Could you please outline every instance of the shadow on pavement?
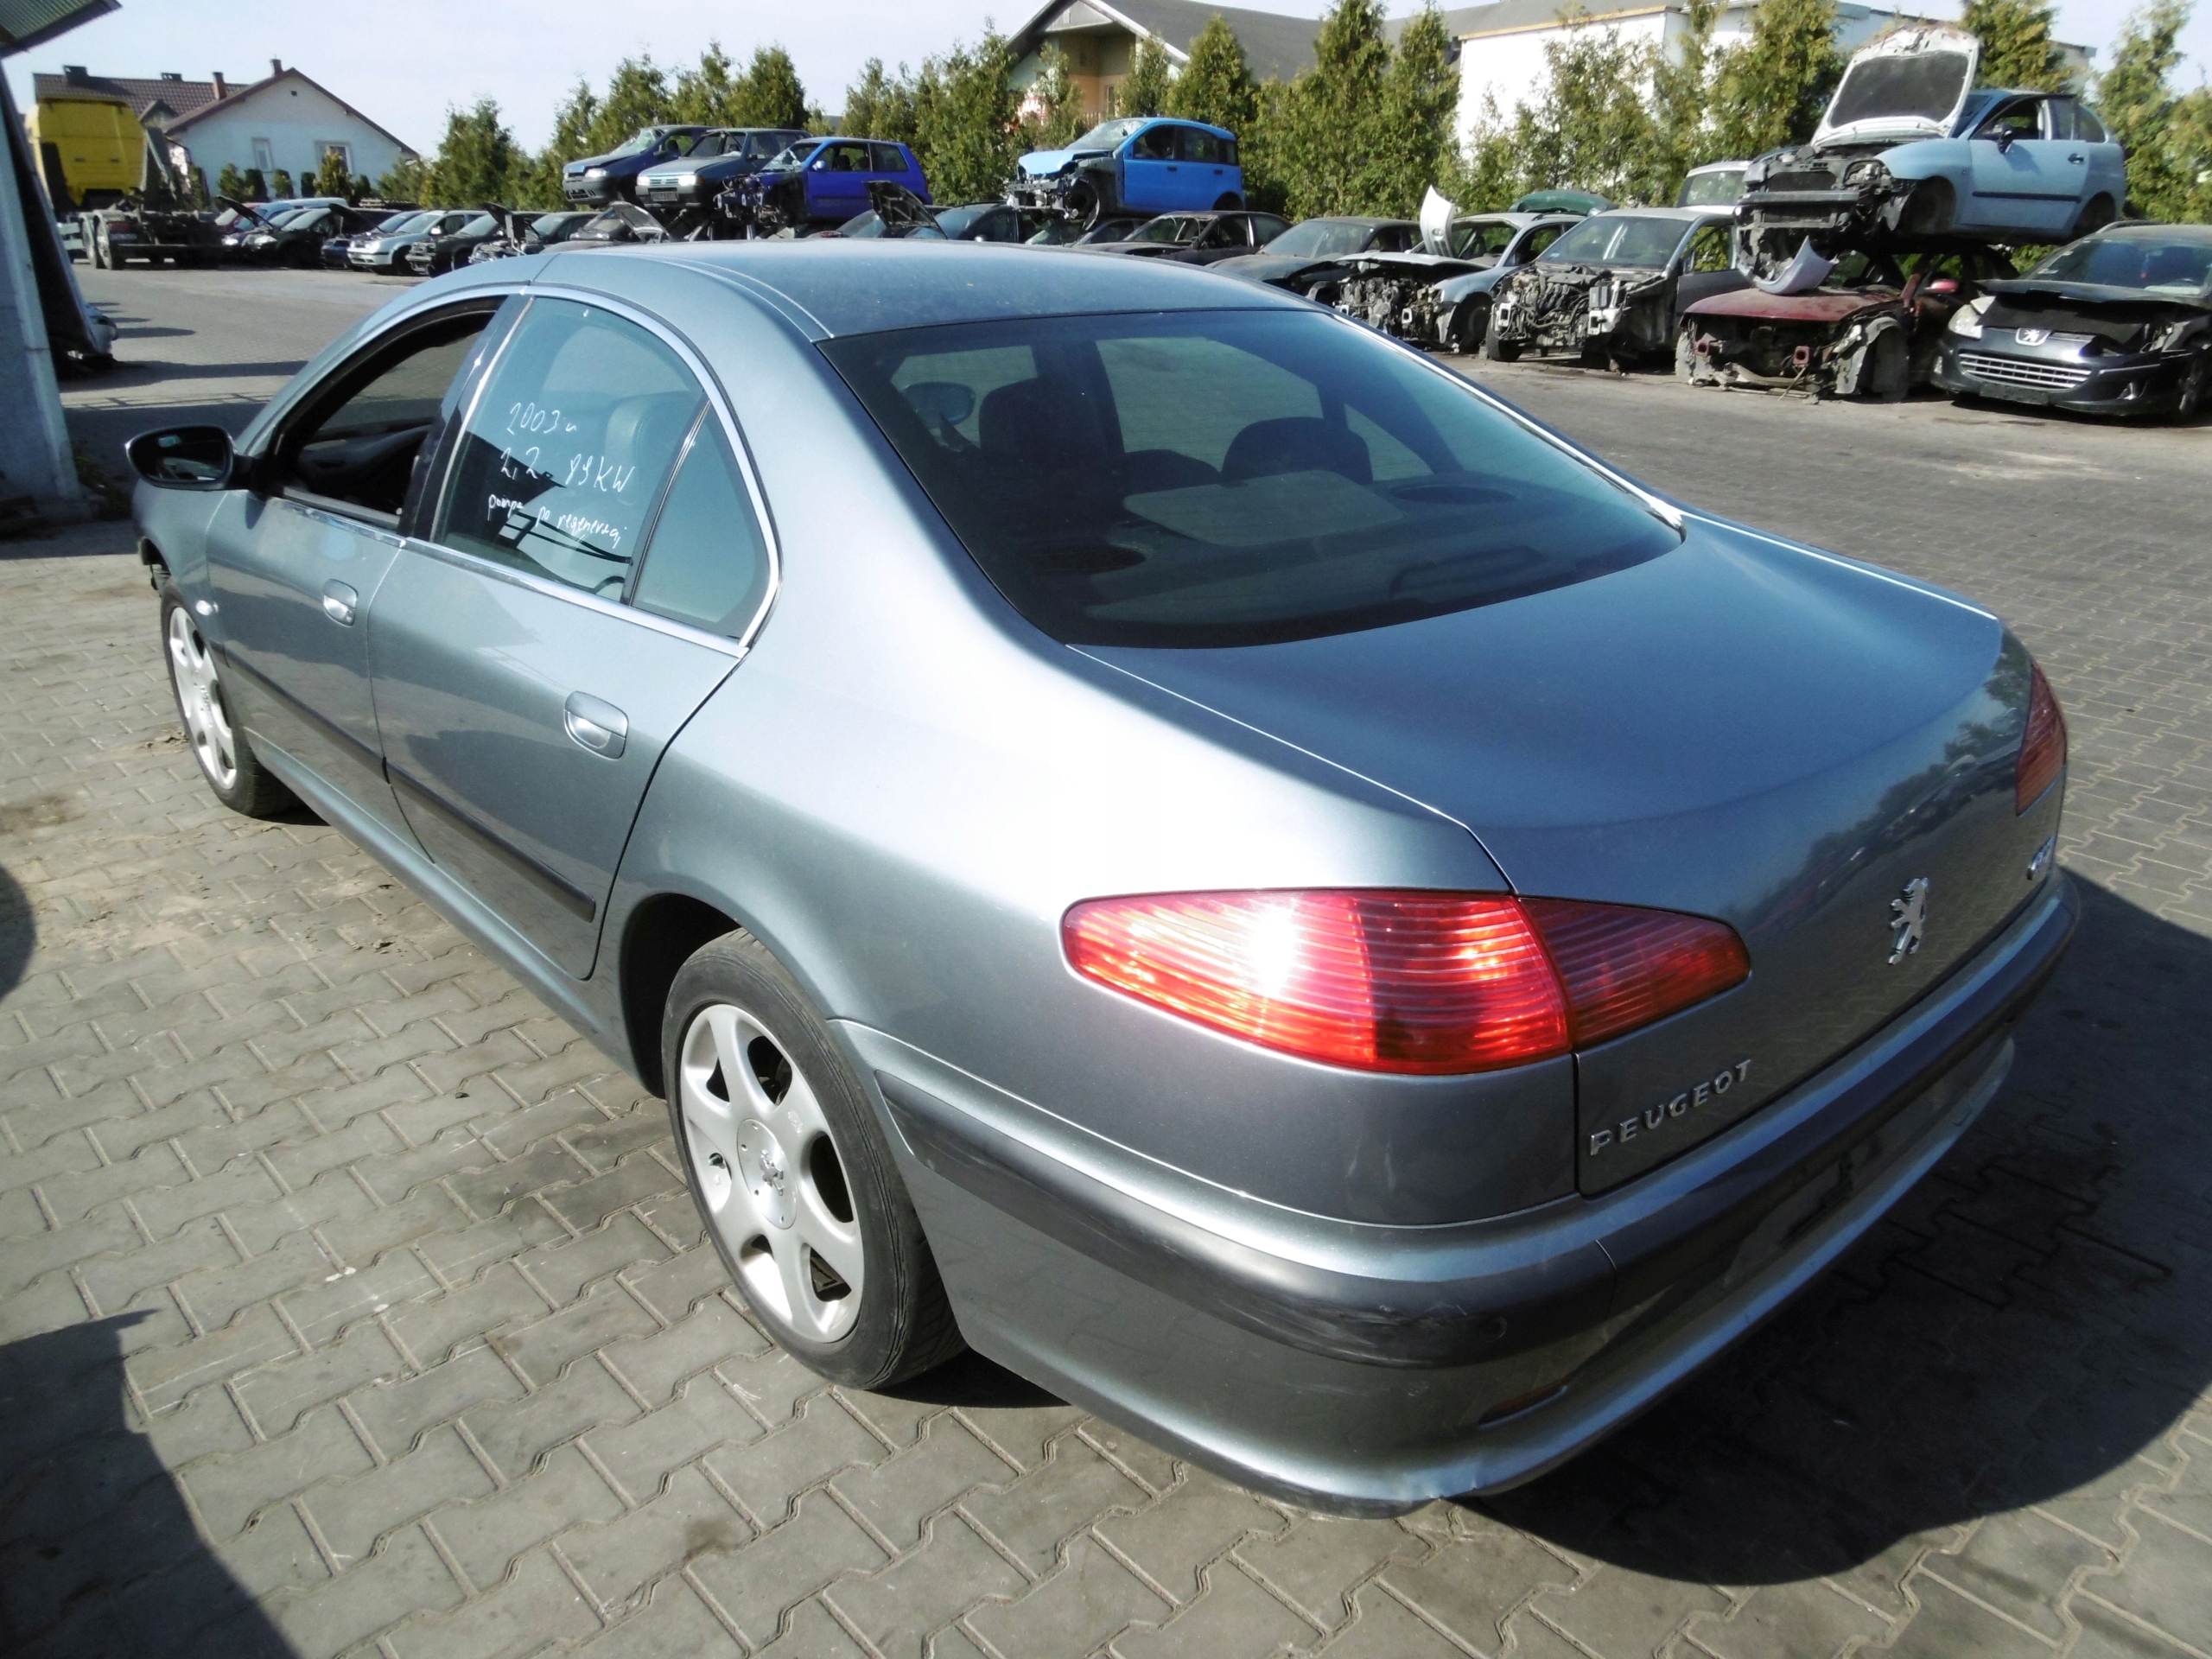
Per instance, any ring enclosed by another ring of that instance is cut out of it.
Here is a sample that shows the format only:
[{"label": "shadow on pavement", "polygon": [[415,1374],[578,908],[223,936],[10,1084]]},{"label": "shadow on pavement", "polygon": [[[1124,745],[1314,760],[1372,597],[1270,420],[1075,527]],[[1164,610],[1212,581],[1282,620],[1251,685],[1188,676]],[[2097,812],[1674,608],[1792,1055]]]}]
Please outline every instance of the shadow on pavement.
[{"label": "shadow on pavement", "polygon": [[0,996],[3,996],[22,981],[36,942],[35,923],[27,895],[5,866],[0,866]]},{"label": "shadow on pavement", "polygon": [[2104,1494],[2056,1505],[2073,1524],[2107,1535],[2121,1500],[2111,1476],[2169,1430],[2212,1380],[2212,1230],[2202,1195],[2212,1162],[2212,1117],[2203,1112],[2205,1033],[2212,1025],[2212,942],[2084,882],[2085,918],[2067,963],[2020,1027],[2012,1080],[1964,1140],[1843,1262],[1762,1331],[1646,1416],[1556,1474],[1476,1506],[1566,1548],[1650,1574],[1701,1583],[1757,1585],[1840,1573],[1869,1561],[1909,1535],[2101,1485]]},{"label": "shadow on pavement", "polygon": [[200,1541],[183,1497],[146,1438],[124,1421],[123,1333],[143,1315],[128,1315],[64,1328],[0,1346],[0,1651],[13,1656],[153,1656],[200,1650],[249,1659],[291,1655],[291,1650],[241,1586]]}]

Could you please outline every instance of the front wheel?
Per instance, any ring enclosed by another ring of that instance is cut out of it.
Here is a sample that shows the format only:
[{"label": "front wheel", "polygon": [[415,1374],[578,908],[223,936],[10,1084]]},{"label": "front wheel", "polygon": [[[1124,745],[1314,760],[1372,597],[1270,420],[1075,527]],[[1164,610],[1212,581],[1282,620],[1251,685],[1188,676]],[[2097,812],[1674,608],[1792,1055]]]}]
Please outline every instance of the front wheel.
[{"label": "front wheel", "polygon": [[235,719],[215,653],[202,637],[181,593],[170,583],[162,589],[162,631],[173,690],[193,753],[213,792],[225,806],[244,816],[263,819],[288,816],[298,809],[297,798],[287,786],[263,766]]},{"label": "front wheel", "polygon": [[663,1068],[675,1137],[700,1215],[747,1305],[777,1341],[810,1370],[843,1385],[875,1389],[936,1367],[964,1346],[930,1250],[861,1083],[791,974],[752,936],[739,930],[702,946],[679,971],[667,1002],[662,1035]]},{"label": "front wheel", "polygon": [[1496,328],[1489,329],[1484,342],[1483,355],[1488,359],[1501,362],[1510,363],[1518,360],[1523,353],[1522,342],[1503,339]]}]

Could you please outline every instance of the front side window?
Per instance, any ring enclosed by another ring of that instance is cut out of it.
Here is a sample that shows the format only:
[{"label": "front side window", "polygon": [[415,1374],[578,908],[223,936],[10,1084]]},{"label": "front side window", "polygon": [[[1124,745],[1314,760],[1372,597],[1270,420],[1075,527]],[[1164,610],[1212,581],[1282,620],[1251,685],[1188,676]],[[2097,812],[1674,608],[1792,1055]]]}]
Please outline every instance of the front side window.
[{"label": "front side window", "polygon": [[1174,159],[1176,128],[1163,125],[1151,128],[1138,135],[1130,145],[1128,156],[1134,160],[1166,162]]},{"label": "front side window", "polygon": [[1325,315],[1283,311],[1224,311],[1026,320],[844,338],[821,346],[968,550],[1015,609],[1050,636],[1070,643],[1216,648],[1351,632],[1492,603],[1606,575],[1671,550],[1680,537],[1635,496],[1397,347]]},{"label": "front side window", "polygon": [[1728,230],[1719,226],[1708,226],[1699,231],[1692,245],[1688,264],[1688,269],[1696,272],[1719,272],[1732,267],[1732,240]]},{"label": "front side window", "polygon": [[442,405],[492,314],[486,309],[448,317],[410,330],[400,340],[378,349],[336,378],[321,404],[280,441],[275,455],[286,486],[395,520],[404,502],[417,454],[438,417]]},{"label": "front side window", "polygon": [[1134,242],[1147,244],[1179,245],[1190,239],[1194,232],[1192,220],[1178,216],[1162,216],[1148,222],[1131,233],[1128,239]]},{"label": "front side window", "polygon": [[575,302],[539,297],[524,312],[478,395],[461,435],[429,538],[525,572],[613,598],[623,594],[671,474],[705,404],[702,390],[680,357],[650,333],[607,312]]},{"label": "front side window", "polygon": [[2002,136],[2016,141],[2033,139],[2041,137],[2040,108],[2037,102],[2024,101],[2005,106],[1983,121],[1974,135],[1980,139],[1995,139]]}]

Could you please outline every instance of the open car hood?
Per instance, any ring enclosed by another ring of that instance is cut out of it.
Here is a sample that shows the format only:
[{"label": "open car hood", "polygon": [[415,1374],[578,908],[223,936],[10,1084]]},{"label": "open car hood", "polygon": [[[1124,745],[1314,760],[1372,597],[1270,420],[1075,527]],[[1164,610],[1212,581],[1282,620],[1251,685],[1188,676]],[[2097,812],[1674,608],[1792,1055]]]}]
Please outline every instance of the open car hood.
[{"label": "open car hood", "polygon": [[1812,141],[1815,146],[1884,140],[1901,142],[1948,135],[1974,85],[1980,49],[1978,38],[1947,23],[1897,29],[1858,52],[1850,60]]}]

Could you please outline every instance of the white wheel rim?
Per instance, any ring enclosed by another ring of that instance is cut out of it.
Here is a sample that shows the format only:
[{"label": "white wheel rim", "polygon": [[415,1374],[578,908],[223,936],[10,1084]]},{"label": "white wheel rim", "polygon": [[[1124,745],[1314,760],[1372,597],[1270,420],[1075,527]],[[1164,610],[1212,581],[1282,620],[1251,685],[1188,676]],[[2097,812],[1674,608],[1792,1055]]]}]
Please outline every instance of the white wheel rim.
[{"label": "white wheel rim", "polygon": [[864,1249],[843,1162],[811,1084],[756,1018],[732,1005],[715,1003],[695,1016],[681,1045],[677,1084],[690,1165],[701,1200],[756,1306],[798,1335],[816,1342],[836,1341],[855,1325],[864,1288]]},{"label": "white wheel rim", "polygon": [[168,658],[178,699],[194,751],[205,772],[219,789],[228,791],[238,779],[237,742],[218,680],[213,658],[198,634],[187,612],[181,607],[171,611],[168,631]]}]

